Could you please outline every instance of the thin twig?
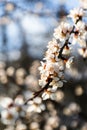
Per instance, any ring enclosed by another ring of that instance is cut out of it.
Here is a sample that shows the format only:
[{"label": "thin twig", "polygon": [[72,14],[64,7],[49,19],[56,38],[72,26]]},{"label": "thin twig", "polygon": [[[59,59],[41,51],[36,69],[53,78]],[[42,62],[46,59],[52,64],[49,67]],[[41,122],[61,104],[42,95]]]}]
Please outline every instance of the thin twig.
[{"label": "thin twig", "polygon": [[69,44],[71,44],[69,41],[71,34],[74,33],[75,26],[73,26],[72,30],[71,30],[69,38],[67,39],[62,47],[59,52],[58,58],[61,58],[63,60],[67,60],[62,54],[63,51],[65,47]]},{"label": "thin twig", "polygon": [[37,97],[38,96],[45,90],[49,87],[49,85],[52,80],[52,78],[50,78],[49,77],[48,82],[45,86],[46,87],[44,87],[38,91],[33,94],[33,97],[32,97],[25,101],[24,105],[25,105],[30,101]]}]

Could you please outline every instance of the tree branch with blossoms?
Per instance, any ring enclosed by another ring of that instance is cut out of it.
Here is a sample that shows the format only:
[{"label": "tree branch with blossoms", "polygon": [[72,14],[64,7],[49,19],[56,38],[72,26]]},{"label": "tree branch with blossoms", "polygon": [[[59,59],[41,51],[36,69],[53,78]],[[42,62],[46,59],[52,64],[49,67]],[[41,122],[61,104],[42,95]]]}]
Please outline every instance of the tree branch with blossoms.
[{"label": "tree branch with blossoms", "polygon": [[[6,97],[5,102],[3,105],[3,100],[0,104],[1,105],[3,109],[2,110],[1,115],[2,123],[5,119],[4,125],[5,124],[10,122],[7,121],[12,120],[13,123],[14,122],[18,119],[18,116],[23,116],[25,115],[24,110],[25,105],[29,107],[27,111],[32,112],[30,111],[39,112],[44,111],[45,107],[42,103],[42,100],[45,100],[50,99],[55,100],[55,93],[57,90],[57,89],[62,87],[65,81],[64,74],[65,67],[70,68],[71,64],[73,61],[73,57],[70,56],[70,46],[68,45],[72,45],[74,43],[79,44],[80,48],[77,48],[78,53],[84,58],[87,58],[87,25],[83,18],[85,15],[85,10],[81,8],[79,8],[70,11],[70,15],[68,17],[72,18],[73,22],[73,24],[68,22],[62,22],[54,31],[54,33],[52,41],[49,42],[47,46],[47,50],[44,58],[42,62],[41,60],[41,66],[39,67],[40,73],[40,78],[39,82],[40,90],[34,93],[32,97],[28,99],[24,102],[23,97],[20,97],[20,96],[13,100],[11,98],[7,98]],[[39,97],[40,95],[41,97],[41,98]]]},{"label": "tree branch with blossoms", "polygon": [[[64,54],[62,53],[67,51],[71,49],[69,47],[68,45],[72,43],[74,39],[75,41],[81,44],[83,42],[78,40],[80,37],[84,35],[84,33],[84,32],[86,33],[87,33],[86,26],[85,22],[82,21],[83,16],[85,15],[84,10],[85,9],[79,8],[70,11],[70,15],[67,16],[73,19],[74,24],[73,26],[67,22],[63,22],[55,29],[54,34],[54,38],[49,42],[47,48],[49,49],[46,52],[45,58],[42,60],[45,60],[45,62],[41,62],[41,66],[39,68],[41,76],[41,79],[39,80],[39,84],[42,88],[38,91],[33,94],[34,96],[26,101],[25,103],[26,105],[28,101],[32,100],[38,96],[42,93],[42,97],[44,101],[45,100],[49,98],[53,99],[55,97],[54,94],[56,91],[58,87],[62,87],[63,86],[64,78],[64,74],[63,74],[65,66],[69,68],[70,68],[70,64],[72,63],[74,57],[66,58],[65,57],[67,54],[66,52],[64,57]],[[85,34],[84,39],[83,38],[83,36],[80,40],[83,40],[84,40],[84,42],[86,38],[86,34]],[[73,40],[71,42],[70,40],[71,36]],[[80,46],[86,46],[85,42],[84,44]],[[86,50],[85,48],[84,53]],[[80,30],[81,29],[82,29],[84,30]]]}]

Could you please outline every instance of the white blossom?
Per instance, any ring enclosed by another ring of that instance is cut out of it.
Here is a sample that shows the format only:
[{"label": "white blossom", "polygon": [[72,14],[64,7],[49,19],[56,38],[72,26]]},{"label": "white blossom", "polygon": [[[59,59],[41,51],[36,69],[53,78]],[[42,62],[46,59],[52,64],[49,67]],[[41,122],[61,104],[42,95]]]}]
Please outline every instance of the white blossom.
[{"label": "white blossom", "polygon": [[18,118],[18,113],[17,112],[15,113],[14,109],[12,109],[6,110],[8,109],[1,111],[1,120],[4,124],[8,125],[6,124],[14,124],[16,119]]},{"label": "white blossom", "polygon": [[66,40],[69,36],[70,31],[71,33],[72,27],[69,23],[63,22],[54,30],[54,36],[56,39],[60,39],[62,41]]},{"label": "white blossom", "polygon": [[40,112],[45,110],[45,106],[42,102],[42,99],[39,97],[37,97],[31,101],[28,102],[28,105],[27,112],[36,112],[40,113]]},{"label": "white blossom", "polygon": [[47,89],[47,90],[43,92],[42,96],[43,100],[51,99],[54,100],[55,98],[55,94],[53,93],[51,88]]},{"label": "white blossom", "polygon": [[12,103],[13,105],[13,100],[9,97],[2,97],[0,102],[0,106],[4,107],[2,108],[8,108]]},{"label": "white blossom", "polygon": [[84,16],[84,12],[82,8],[75,8],[72,10],[70,10],[70,15],[69,13],[68,17],[72,18],[73,22],[75,23],[79,20]]}]

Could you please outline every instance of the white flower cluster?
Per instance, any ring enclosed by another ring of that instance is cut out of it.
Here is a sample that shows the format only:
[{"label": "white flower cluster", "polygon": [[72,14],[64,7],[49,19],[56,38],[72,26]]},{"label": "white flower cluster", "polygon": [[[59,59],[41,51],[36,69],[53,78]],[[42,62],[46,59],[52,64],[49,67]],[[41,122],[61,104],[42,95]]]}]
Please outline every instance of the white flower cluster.
[{"label": "white flower cluster", "polygon": [[45,106],[42,102],[42,99],[39,97],[37,97],[32,100],[28,102],[28,107],[26,111],[28,112],[26,113],[31,112],[35,112],[39,113],[44,110],[45,110]]},{"label": "white flower cluster", "polygon": [[54,95],[53,93],[57,90],[58,87],[62,87],[63,86],[63,82],[62,82],[64,78],[63,73],[64,68],[64,64],[62,60],[58,58],[58,56],[60,48],[60,44],[57,43],[56,39],[53,39],[53,40],[49,42],[47,47],[48,49],[46,53],[46,55],[44,59],[46,62],[41,62],[41,65],[43,66],[39,67],[39,68],[41,76],[41,79],[39,81],[39,85],[43,87],[41,88],[45,87],[48,82],[50,83],[48,84],[50,87],[47,86],[47,89],[45,89],[43,95],[42,93],[42,97],[44,100],[49,98],[53,99]]},{"label": "white flower cluster", "polygon": [[3,123],[4,124],[12,124],[12,126],[15,122],[20,116],[23,117],[25,116],[25,112],[23,110],[22,106],[24,102],[23,98],[20,96],[18,97],[13,101],[12,98],[8,97],[2,97],[2,99],[0,99],[0,105],[1,111],[0,109],[1,113],[1,120]]},{"label": "white flower cluster", "polygon": [[69,15],[68,16],[69,18],[70,16],[75,24],[78,20],[81,20],[84,15],[84,12],[82,8],[73,8],[75,9],[71,10]]},{"label": "white flower cluster", "polygon": [[72,18],[75,23],[74,27],[75,26],[74,32],[72,36],[72,43],[77,44],[78,43],[80,48],[78,48],[78,50],[79,54],[83,56],[85,58],[87,58],[87,23],[86,23],[84,19],[83,21],[83,17],[86,16],[86,13],[84,9],[76,9],[78,10],[75,9],[73,10],[71,10],[71,12],[69,16],[70,17]]},{"label": "white flower cluster", "polygon": [[72,29],[72,27],[69,23],[65,22],[63,22],[60,24],[61,25],[57,27],[54,31],[54,36],[56,39],[60,39],[60,41],[65,41],[69,36]]},{"label": "white flower cluster", "polygon": [[[87,28],[86,23],[82,21],[82,19],[85,14],[83,9],[82,8],[79,8],[71,10],[69,15],[67,16],[71,18],[72,18],[73,24],[68,22],[62,22],[54,31],[54,38],[49,42],[47,48],[49,49],[46,52],[45,58],[42,60],[46,60],[43,62],[41,60],[41,66],[39,68],[41,76],[41,79],[39,81],[39,85],[42,87],[43,91],[42,96],[43,100],[45,100],[49,98],[54,99],[55,95],[53,94],[55,93],[58,87],[62,87],[63,86],[64,76],[64,71],[65,65],[68,68],[70,68],[70,66],[73,61],[73,57],[69,57],[70,52],[70,48],[69,44],[74,43],[79,43],[82,48],[82,49],[86,47],[87,42],[86,37],[87,39]],[[86,49],[84,50],[85,54],[82,56],[86,57],[87,56],[87,52]],[[81,51],[80,52],[80,54],[83,54]]]},{"label": "white flower cluster", "polygon": [[39,97],[34,98],[33,100],[29,101],[27,105],[25,106],[24,100],[22,96],[23,95],[21,95],[17,96],[14,100],[12,98],[8,97],[4,97],[0,98],[0,107],[1,121],[3,124],[10,125],[14,125],[16,121],[20,119],[21,118],[26,118],[27,113],[28,114],[32,116],[32,113],[36,113],[34,112],[40,113],[40,112],[45,110],[45,106],[42,102],[42,99]]}]

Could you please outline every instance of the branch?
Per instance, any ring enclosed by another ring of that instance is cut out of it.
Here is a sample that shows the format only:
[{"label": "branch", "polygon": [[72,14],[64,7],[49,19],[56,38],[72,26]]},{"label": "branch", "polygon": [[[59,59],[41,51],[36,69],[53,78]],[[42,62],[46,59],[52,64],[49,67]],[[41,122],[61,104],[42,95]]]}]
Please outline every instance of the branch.
[{"label": "branch", "polygon": [[24,105],[25,105],[31,100],[32,100],[38,96],[45,90],[49,87],[49,85],[52,80],[52,78],[50,78],[49,77],[48,82],[45,86],[46,87],[44,87],[38,91],[33,94],[33,97],[32,97],[25,101]]},{"label": "branch", "polygon": [[[38,96],[45,90],[49,87],[49,85],[52,80],[52,78],[50,78],[46,80],[48,80],[48,81],[46,85],[44,86],[46,87],[44,87],[38,91],[33,94],[33,97],[32,97],[25,101],[24,105],[25,105],[29,102],[28,101],[32,100]],[[63,57],[62,53],[64,48],[66,47],[64,46],[68,46],[66,45],[71,44],[69,41],[70,36],[65,42],[65,43],[61,49],[60,49],[58,58],[61,58],[63,60],[68,60],[64,57]],[[73,26],[73,28],[71,32],[70,31],[70,35],[75,32],[74,31],[75,26]]]},{"label": "branch", "polygon": [[62,47],[59,52],[58,58],[62,58],[60,59],[65,60],[67,59],[64,57],[63,57],[62,53],[65,47],[66,46],[70,43],[68,42],[69,40],[68,38],[65,43]]},{"label": "branch", "polygon": [[[72,33],[76,33],[74,31],[75,27],[74,25],[70,33],[69,37],[65,42],[63,46],[61,48],[59,52],[58,58],[61,58],[63,60],[67,60],[62,54],[63,51],[65,47],[67,47],[68,44],[72,44],[69,42],[70,37]],[[76,21],[76,23],[77,23],[77,22]]]},{"label": "branch", "polygon": [[[52,80],[52,78],[48,78],[47,81],[48,81],[46,85],[41,89],[33,94],[33,97],[29,98],[26,102],[25,100],[24,106],[25,105],[29,102],[28,101],[32,100],[38,96],[45,90],[49,87],[49,85]],[[68,38],[65,42],[63,46],[61,48],[59,52],[58,58],[62,58],[61,59],[66,61],[67,60],[62,54],[64,48],[68,46],[68,44],[72,44],[69,42],[70,37],[72,33],[77,33],[74,31],[75,27],[74,25],[73,27]],[[76,25],[78,21],[82,19],[80,17],[79,20],[76,21]]]}]

